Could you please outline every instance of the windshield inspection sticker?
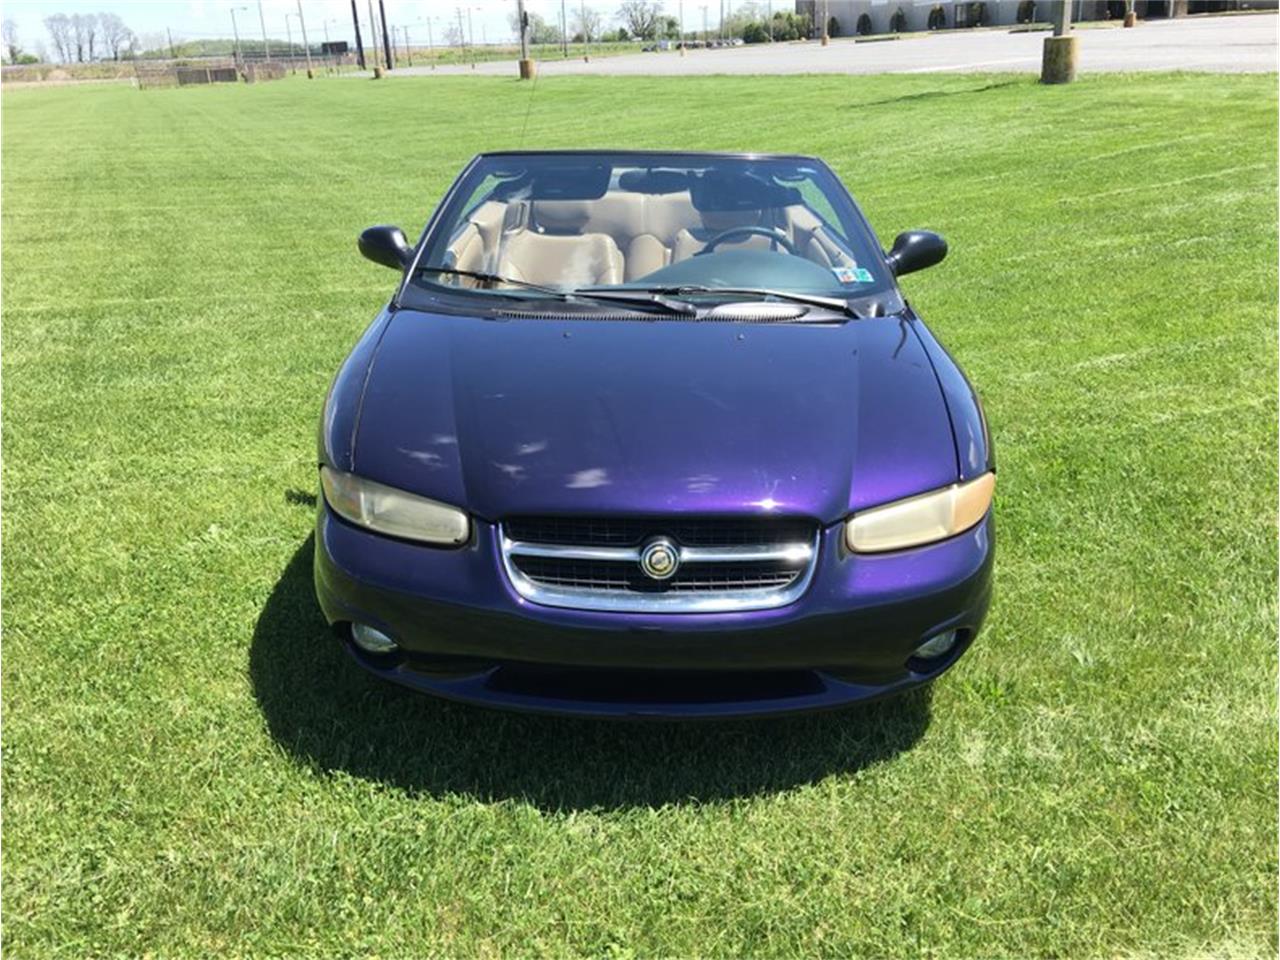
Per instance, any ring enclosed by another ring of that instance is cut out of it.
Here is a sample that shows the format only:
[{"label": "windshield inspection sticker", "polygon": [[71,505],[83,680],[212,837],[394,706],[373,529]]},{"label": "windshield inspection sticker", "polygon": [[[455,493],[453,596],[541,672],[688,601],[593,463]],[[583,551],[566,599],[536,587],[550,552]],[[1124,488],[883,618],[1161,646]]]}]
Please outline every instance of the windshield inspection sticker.
[{"label": "windshield inspection sticker", "polygon": [[863,283],[872,283],[873,279],[871,272],[864,267],[832,266],[831,271],[842,284]]}]

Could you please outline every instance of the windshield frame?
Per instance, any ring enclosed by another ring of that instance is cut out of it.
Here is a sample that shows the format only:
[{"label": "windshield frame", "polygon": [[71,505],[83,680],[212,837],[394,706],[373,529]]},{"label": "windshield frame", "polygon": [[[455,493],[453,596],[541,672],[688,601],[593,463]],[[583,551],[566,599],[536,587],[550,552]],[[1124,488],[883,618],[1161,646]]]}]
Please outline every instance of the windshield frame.
[{"label": "windshield frame", "polygon": [[[719,152],[602,149],[598,150],[528,150],[484,152],[476,155],[465,165],[436,206],[415,245],[413,255],[391,304],[398,308],[407,294],[418,294],[430,301],[443,298],[457,308],[460,299],[486,311],[509,306],[516,290],[464,288],[414,279],[420,271],[430,271],[421,261],[427,252],[435,246],[444,227],[459,218],[469,197],[463,188],[469,185],[478,167],[491,160],[504,158],[554,158],[579,159],[608,158],[616,164],[634,159],[637,165],[647,164],[679,166],[720,160],[750,162],[792,161],[816,168],[820,176],[826,179],[824,195],[839,216],[847,220],[852,232],[861,231],[862,237],[847,237],[852,244],[862,239],[876,258],[875,268],[880,277],[874,287],[835,292],[823,290],[822,295],[853,302],[880,299],[890,302],[901,302],[897,280],[885,261],[884,248],[862,210],[842,180],[824,160],[810,155],[743,152]],[[546,300],[553,298],[531,289],[526,295],[527,300]],[[633,282],[616,285],[620,293],[634,288]],[[845,233],[845,224],[832,224]]]}]

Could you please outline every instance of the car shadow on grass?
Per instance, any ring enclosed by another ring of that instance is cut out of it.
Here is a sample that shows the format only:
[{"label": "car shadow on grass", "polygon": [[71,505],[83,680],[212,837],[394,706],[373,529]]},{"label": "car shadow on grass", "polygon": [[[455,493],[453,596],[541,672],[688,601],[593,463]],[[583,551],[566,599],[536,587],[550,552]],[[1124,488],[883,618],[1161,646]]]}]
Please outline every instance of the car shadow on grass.
[{"label": "car shadow on grass", "polygon": [[929,723],[930,700],[928,687],[891,699],[824,714],[763,720],[684,723],[600,721],[512,714],[445,702],[394,686],[364,673],[346,654],[318,610],[312,587],[313,538],[307,538],[289,562],[258,618],[248,662],[253,689],[273,738],[289,753],[320,772],[342,772],[416,793],[466,796],[482,801],[521,800],[545,810],[617,808],[721,800],[770,793],[813,782],[833,774],[850,774],[911,748]]}]

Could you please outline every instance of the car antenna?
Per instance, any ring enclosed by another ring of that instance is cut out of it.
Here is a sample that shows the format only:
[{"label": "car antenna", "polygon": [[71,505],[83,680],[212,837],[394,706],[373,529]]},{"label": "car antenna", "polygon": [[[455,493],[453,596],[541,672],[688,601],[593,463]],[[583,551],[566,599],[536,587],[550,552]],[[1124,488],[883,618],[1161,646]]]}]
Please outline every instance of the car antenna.
[{"label": "car antenna", "polygon": [[532,77],[529,97],[527,103],[526,112],[520,135],[519,148],[523,150],[530,115],[538,80],[538,74],[536,71]]}]

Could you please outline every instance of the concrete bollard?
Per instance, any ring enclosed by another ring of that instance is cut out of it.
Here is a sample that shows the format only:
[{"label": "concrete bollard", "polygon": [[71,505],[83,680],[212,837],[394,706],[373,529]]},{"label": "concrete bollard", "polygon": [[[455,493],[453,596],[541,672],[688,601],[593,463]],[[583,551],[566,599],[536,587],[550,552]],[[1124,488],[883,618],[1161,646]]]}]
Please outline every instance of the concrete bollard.
[{"label": "concrete bollard", "polygon": [[1125,13],[1123,23],[1123,28],[1131,28],[1136,26],[1136,13],[1130,11]]},{"label": "concrete bollard", "polygon": [[535,78],[537,71],[537,66],[536,61],[529,59],[522,59],[518,61],[519,67],[519,75],[521,80],[530,80]]},{"label": "concrete bollard", "polygon": [[1044,39],[1041,82],[1045,84],[1069,83],[1075,79],[1078,50],[1078,38],[1073,35],[1048,37]]}]

